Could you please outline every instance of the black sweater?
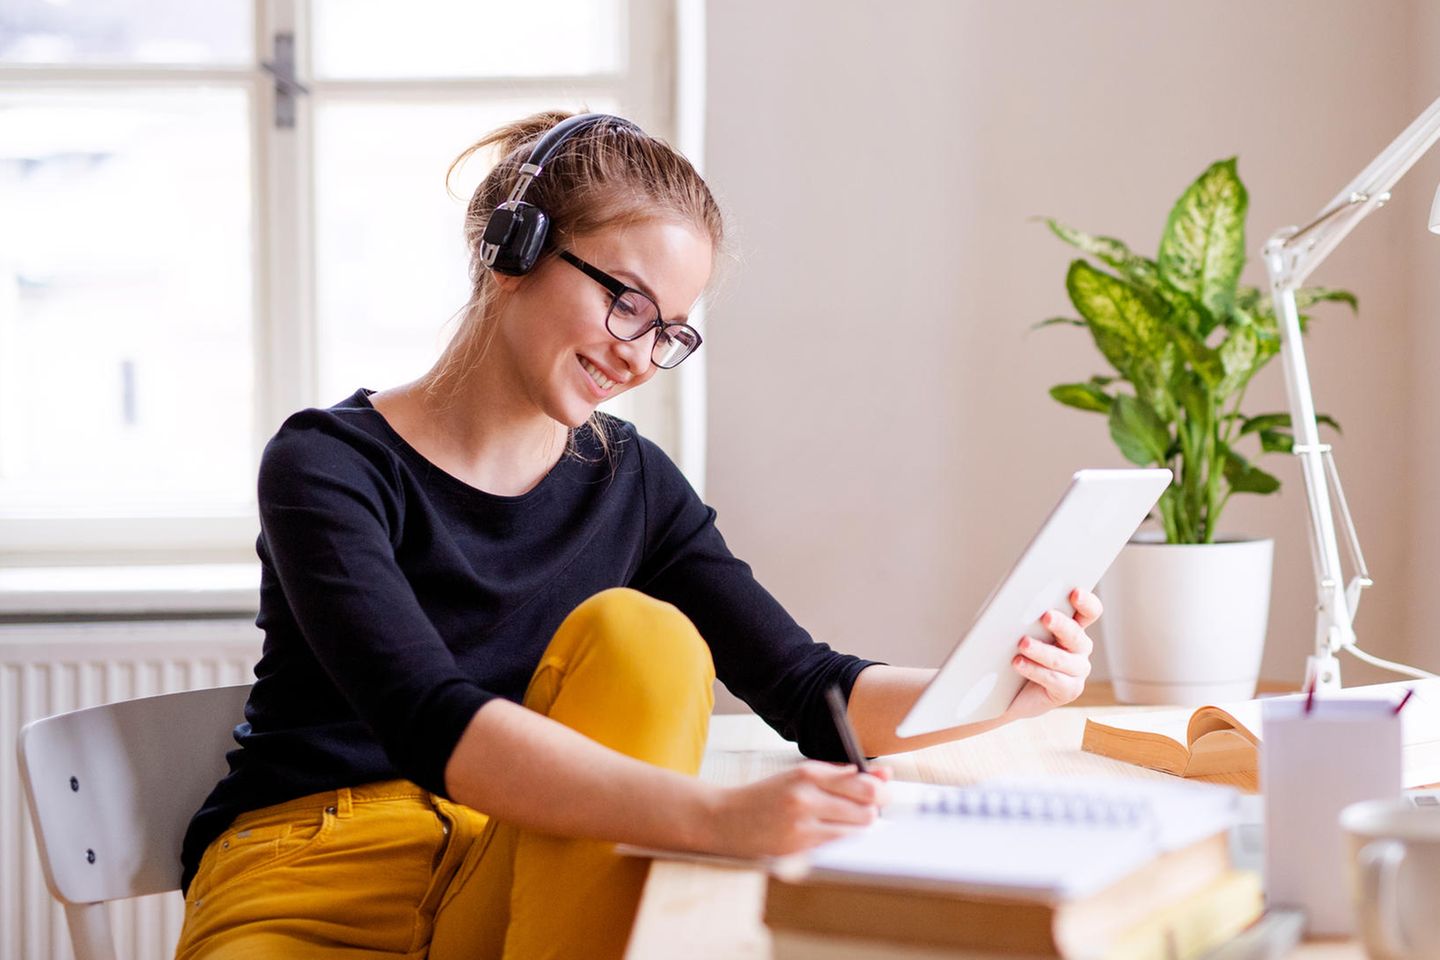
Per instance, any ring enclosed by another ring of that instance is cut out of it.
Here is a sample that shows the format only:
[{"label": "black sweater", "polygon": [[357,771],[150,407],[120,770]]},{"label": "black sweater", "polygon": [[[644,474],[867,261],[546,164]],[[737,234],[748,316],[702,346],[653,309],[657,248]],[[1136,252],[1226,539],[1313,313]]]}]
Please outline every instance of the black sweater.
[{"label": "black sweater", "polygon": [[540,657],[562,620],[586,598],[609,587],[628,586],[677,606],[692,620],[711,649],[719,680],[810,758],[844,759],[823,699],[824,687],[838,682],[847,696],[865,662],[813,641],[728,550],[706,507],[671,460],[629,424],[609,417],[610,455],[587,427],[576,432],[574,447],[533,490],[514,498],[485,493],[434,467],[390,428],[362,390],[333,408],[305,410],[289,418],[265,449],[259,472],[262,655],[227,773],[189,826],[182,854],[186,887],[206,846],[240,813],[315,792],[402,777],[445,796],[444,767],[462,731],[480,707],[497,696],[520,702]]}]

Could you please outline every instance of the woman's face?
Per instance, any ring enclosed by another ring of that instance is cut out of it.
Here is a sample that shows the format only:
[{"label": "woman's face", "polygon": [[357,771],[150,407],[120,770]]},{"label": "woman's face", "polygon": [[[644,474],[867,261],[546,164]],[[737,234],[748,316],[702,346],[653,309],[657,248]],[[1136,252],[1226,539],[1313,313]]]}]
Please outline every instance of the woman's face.
[{"label": "woman's face", "polygon": [[[548,257],[532,274],[522,278],[494,276],[503,294],[496,342],[506,353],[506,367],[515,373],[518,387],[532,404],[554,420],[571,427],[582,425],[598,404],[649,380],[657,369],[651,361],[652,333],[630,343],[613,338],[604,324],[613,296],[599,282],[557,257]],[[691,225],[667,220],[652,220],[578,237],[567,249],[581,259],[652,297],[666,322],[684,322],[709,281],[713,244]]]}]

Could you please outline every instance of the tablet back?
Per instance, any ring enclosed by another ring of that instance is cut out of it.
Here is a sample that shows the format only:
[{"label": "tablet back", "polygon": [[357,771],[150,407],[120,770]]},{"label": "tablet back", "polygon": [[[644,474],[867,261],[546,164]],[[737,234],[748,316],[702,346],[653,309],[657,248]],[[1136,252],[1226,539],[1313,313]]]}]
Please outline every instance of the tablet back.
[{"label": "tablet back", "polygon": [[1172,480],[1169,469],[1079,470],[1055,508],[1005,578],[982,607],[978,617],[897,728],[897,735],[908,737],[999,716],[1026,682],[1011,666],[1021,635],[1054,642],[1038,618],[1049,609],[1073,613],[1068,597],[1071,589],[1092,590]]}]

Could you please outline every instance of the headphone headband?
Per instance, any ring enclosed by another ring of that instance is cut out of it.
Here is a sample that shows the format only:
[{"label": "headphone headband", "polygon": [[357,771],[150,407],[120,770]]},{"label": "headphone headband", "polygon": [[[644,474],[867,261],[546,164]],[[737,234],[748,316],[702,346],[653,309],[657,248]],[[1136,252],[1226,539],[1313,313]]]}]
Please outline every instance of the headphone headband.
[{"label": "headphone headband", "polygon": [[563,120],[546,132],[534,146],[527,161],[520,166],[521,174],[508,197],[509,201],[518,201],[522,199],[529,186],[566,141],[603,121],[612,121],[637,133],[643,133],[638,126],[623,118],[601,113],[586,113],[572,116]]},{"label": "headphone headband", "polygon": [[637,133],[644,134],[638,126],[624,118],[602,113],[586,113],[569,117],[556,124],[537,141],[526,162],[521,165],[520,174],[506,201],[493,211],[486,228],[481,246],[481,259],[491,270],[511,275],[521,275],[533,268],[548,232],[548,219],[543,211],[523,199],[530,186],[565,142],[601,122],[612,121]]}]

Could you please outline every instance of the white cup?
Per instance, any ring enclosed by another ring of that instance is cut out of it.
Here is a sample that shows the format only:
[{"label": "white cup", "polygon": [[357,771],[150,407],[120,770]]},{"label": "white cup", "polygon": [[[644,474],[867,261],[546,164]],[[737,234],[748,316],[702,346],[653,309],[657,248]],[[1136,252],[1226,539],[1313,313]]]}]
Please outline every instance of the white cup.
[{"label": "white cup", "polygon": [[1378,960],[1411,960],[1440,957],[1440,808],[1414,806],[1408,799],[1396,798],[1359,802],[1345,807],[1339,818],[1348,848],[1353,899],[1359,928],[1369,956]]}]

